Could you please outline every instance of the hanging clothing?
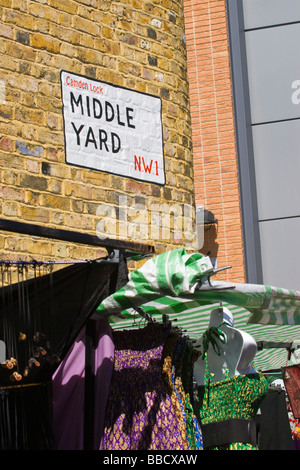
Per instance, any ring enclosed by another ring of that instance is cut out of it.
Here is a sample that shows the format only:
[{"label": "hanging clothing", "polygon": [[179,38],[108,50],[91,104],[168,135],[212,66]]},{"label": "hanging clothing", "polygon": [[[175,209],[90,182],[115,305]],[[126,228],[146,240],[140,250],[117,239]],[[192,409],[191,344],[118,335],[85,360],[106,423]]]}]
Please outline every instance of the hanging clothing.
[{"label": "hanging clothing", "polygon": [[258,448],[256,438],[256,425],[254,419],[259,408],[259,405],[267,392],[268,383],[261,374],[252,374],[250,375],[237,375],[219,382],[212,383],[206,382],[206,386],[199,386],[198,391],[200,406],[201,428],[203,433],[204,449],[225,450],[252,450]]},{"label": "hanging clothing", "polygon": [[300,419],[300,401],[299,397],[300,385],[300,364],[295,365],[289,366],[283,368],[283,377],[284,383],[291,405],[294,417]]},{"label": "hanging clothing", "polygon": [[259,426],[259,448],[262,450],[294,450],[293,442],[286,403],[285,390],[277,390],[269,389],[267,394],[260,407],[260,414],[258,414],[256,420]]},{"label": "hanging clothing", "polygon": [[191,402],[192,384],[190,380],[192,378],[193,364],[196,359],[197,355],[193,354],[193,349],[187,342],[187,338],[179,336],[174,352],[171,373],[172,384],[181,408],[182,415],[185,423],[188,446],[188,450],[202,450],[203,446],[202,433],[199,423],[196,418]]},{"label": "hanging clothing", "polygon": [[145,328],[134,330],[114,331],[113,335],[115,348],[114,368],[106,412],[103,445],[103,449],[108,450],[188,450],[188,443],[184,418],[180,404],[172,383],[172,361],[178,338],[177,334],[159,324],[149,323]]},{"label": "hanging clothing", "polygon": [[[53,377],[53,429],[57,450],[84,450],[85,390],[85,368],[86,330],[84,326],[66,357],[59,366]],[[94,442],[90,444],[95,451],[101,449],[103,433],[105,412],[113,367],[114,349],[111,333],[111,328],[107,319],[93,319],[96,343],[93,353],[93,370],[96,401],[94,406],[90,403],[94,415],[93,436]]]},{"label": "hanging clothing", "polygon": [[286,404],[290,428],[294,446],[296,448],[300,448],[299,443],[300,445],[300,420],[297,418],[295,418],[290,404],[288,400],[287,400]]},{"label": "hanging clothing", "polygon": [[[112,330],[108,319],[97,316],[91,318],[81,330],[59,367],[52,377],[53,389],[53,427],[57,450],[84,450],[88,445],[88,450],[98,450],[102,448],[102,442],[104,427],[104,419],[106,406],[109,393],[114,357],[114,345],[112,337]],[[106,296],[123,286],[128,280],[128,269],[125,255],[120,251],[119,260],[108,281],[102,295]],[[86,374],[87,367],[89,367],[90,380],[86,378]],[[92,344],[89,348],[89,335],[91,335]]]},{"label": "hanging clothing", "polygon": [[[102,300],[105,287],[116,267],[113,263],[105,262],[90,262],[70,266],[49,274],[0,288],[0,337],[5,342],[7,359],[14,358],[12,365],[0,368],[0,378],[1,398],[0,419],[1,449],[24,450],[54,449],[54,443],[51,419],[52,413],[52,399],[48,386],[52,381],[52,376],[72,345],[83,326]],[[27,412],[32,409],[31,400],[35,405],[35,419],[31,419]],[[18,382],[12,382],[12,376],[15,372]],[[14,423],[10,428],[5,424]]]},{"label": "hanging clothing", "polygon": [[202,431],[194,410],[194,398],[193,375],[193,370],[195,361],[199,358],[200,352],[195,350],[188,342],[183,359],[182,372],[182,382],[185,395],[185,404],[187,424],[187,432],[189,444],[189,450],[203,450],[203,442]]},{"label": "hanging clothing", "polygon": [[[258,449],[257,445],[256,424],[254,419],[256,416],[260,405],[267,393],[268,387],[268,382],[261,373],[255,373],[247,375],[234,375],[230,377],[225,376],[225,379],[215,382],[211,381],[212,375],[209,370],[207,355],[208,343],[211,341],[214,346],[214,337],[218,332],[223,333],[214,327],[214,335],[209,334],[211,329],[207,330],[207,334],[205,336],[206,346],[203,352],[203,359],[205,362],[205,368],[204,385],[198,386],[199,410],[201,421],[201,427],[203,435],[203,444],[205,450],[253,450]],[[217,348],[215,353],[218,354]]]}]

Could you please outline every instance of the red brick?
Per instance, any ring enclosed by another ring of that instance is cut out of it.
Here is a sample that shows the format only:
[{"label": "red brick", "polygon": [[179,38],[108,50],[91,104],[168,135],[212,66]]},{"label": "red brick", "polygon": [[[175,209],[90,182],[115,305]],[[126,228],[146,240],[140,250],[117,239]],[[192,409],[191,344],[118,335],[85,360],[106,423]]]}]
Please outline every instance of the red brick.
[{"label": "red brick", "polygon": [[4,150],[5,151],[12,151],[14,147],[14,142],[10,139],[6,137],[2,137],[0,140],[0,149]]}]

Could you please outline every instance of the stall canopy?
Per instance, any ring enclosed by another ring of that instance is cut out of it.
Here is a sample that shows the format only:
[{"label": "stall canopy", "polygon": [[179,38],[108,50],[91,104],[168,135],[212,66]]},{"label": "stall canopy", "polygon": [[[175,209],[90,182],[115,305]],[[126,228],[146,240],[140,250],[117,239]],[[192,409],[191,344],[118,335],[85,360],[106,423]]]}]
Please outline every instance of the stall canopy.
[{"label": "stall canopy", "polygon": [[[235,327],[244,330],[253,336],[259,345],[255,360],[255,367],[262,370],[279,369],[297,360],[297,341],[300,346],[300,292],[271,286],[234,283],[212,280],[216,273],[209,258],[199,253],[188,254],[181,248],[160,254],[150,259],[139,269],[130,273],[128,282],[124,287],[102,301],[97,310],[98,314],[110,317],[113,328],[139,328],[144,323],[140,320],[147,319],[161,321],[163,315],[168,315],[169,320],[193,339],[199,338],[208,326],[211,310],[217,306],[223,305],[229,308],[233,314]],[[287,350],[287,344],[296,352],[291,356]],[[269,348],[270,343],[275,343],[276,347]]]}]

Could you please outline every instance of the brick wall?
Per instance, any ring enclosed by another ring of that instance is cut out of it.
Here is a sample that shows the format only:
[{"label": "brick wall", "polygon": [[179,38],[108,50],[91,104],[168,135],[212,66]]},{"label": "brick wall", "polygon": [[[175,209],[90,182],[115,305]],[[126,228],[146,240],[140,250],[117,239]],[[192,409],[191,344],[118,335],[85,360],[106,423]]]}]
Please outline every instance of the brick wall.
[{"label": "brick wall", "polygon": [[[98,223],[97,208],[104,203],[117,210],[120,196],[126,196],[129,206],[138,205],[148,210],[146,218],[153,204],[164,205],[166,212],[174,203],[177,209],[187,206],[190,211],[189,225],[181,233],[175,228],[176,218],[170,224],[170,231],[149,233],[147,237],[139,231],[140,225],[134,223],[136,213],[131,214],[131,229],[124,234],[128,240],[154,244],[157,252],[182,245],[189,247],[194,228],[194,197],[189,100],[182,0],[149,1],[143,0],[114,1],[100,0],[0,0],[0,132],[1,184],[0,217],[57,228],[73,230],[95,235]],[[60,73],[62,69],[78,74],[156,96],[161,98],[166,179],[165,187],[93,170],[67,165],[65,159]],[[37,259],[92,259],[103,254],[102,249],[34,237],[22,236],[15,233],[0,233],[1,259],[26,259],[31,256]],[[123,237],[124,233],[118,225],[117,237]],[[107,223],[108,237],[111,232]]]},{"label": "brick wall", "polygon": [[195,180],[195,193],[196,203],[213,212],[218,222],[218,226],[212,226],[205,233],[203,252],[211,251],[211,256],[217,256],[218,267],[231,265],[232,269],[223,272],[218,278],[238,282],[245,282],[241,216],[235,136],[230,65],[227,30],[225,0],[184,0],[184,5],[191,107],[191,111]]}]

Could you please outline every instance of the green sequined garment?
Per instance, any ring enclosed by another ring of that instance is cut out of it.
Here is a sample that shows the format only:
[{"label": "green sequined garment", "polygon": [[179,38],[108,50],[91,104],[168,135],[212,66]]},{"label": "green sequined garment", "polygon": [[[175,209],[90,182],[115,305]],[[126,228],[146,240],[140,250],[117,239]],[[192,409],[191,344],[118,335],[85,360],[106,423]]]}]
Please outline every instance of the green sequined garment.
[{"label": "green sequined garment", "polygon": [[[207,380],[205,385],[198,387],[198,393],[200,405],[200,410],[201,424],[203,425],[214,422],[219,422],[233,418],[246,419],[253,419],[256,415],[262,401],[267,393],[268,387],[268,382],[261,373],[256,374],[242,375],[236,375],[219,382],[214,383]],[[206,448],[212,450],[256,450],[257,447],[247,443],[231,443],[223,446]]]}]

